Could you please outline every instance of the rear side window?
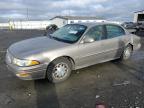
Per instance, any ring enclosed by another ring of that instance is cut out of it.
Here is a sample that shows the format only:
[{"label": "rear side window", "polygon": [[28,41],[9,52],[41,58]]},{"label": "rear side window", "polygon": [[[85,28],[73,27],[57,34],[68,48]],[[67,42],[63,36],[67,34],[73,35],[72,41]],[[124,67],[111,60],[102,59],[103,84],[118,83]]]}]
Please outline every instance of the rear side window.
[{"label": "rear side window", "polygon": [[124,29],[119,26],[115,25],[106,25],[107,34],[107,38],[111,38],[118,37],[124,35],[125,35],[125,33]]}]

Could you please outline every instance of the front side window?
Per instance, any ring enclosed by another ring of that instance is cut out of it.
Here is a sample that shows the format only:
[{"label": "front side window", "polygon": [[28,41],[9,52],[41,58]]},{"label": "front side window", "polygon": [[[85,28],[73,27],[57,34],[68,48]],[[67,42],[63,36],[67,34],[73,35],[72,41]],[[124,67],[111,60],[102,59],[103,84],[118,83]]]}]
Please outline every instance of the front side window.
[{"label": "front side window", "polygon": [[100,26],[97,26],[90,28],[86,34],[84,35],[91,37],[92,38],[96,41],[97,40],[101,40],[103,36],[103,27],[99,25]]},{"label": "front side window", "polygon": [[119,26],[115,25],[106,25],[107,34],[107,38],[111,38],[118,37],[124,35],[125,35],[125,31],[123,30],[124,29]]},{"label": "front side window", "polygon": [[77,24],[69,24],[59,29],[52,34],[51,37],[59,41],[61,41],[69,43],[73,43],[77,42],[86,30],[88,28],[86,26]]}]

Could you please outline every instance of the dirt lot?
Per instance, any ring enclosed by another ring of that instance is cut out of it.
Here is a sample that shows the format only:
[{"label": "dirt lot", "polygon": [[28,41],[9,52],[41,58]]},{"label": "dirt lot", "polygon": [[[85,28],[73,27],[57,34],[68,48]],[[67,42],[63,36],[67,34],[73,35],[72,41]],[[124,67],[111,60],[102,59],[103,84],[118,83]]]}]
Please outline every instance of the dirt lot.
[{"label": "dirt lot", "polygon": [[144,33],[139,33],[141,36],[142,48],[138,52],[134,53],[130,60],[124,62],[112,61],[92,66],[82,69],[73,72],[70,78],[66,81],[57,85],[49,83],[46,79],[42,80],[29,81],[25,81],[21,80],[14,76],[12,72],[7,69],[4,61],[5,59],[5,52],[9,45],[15,42],[25,39],[40,36],[44,31],[38,31],[33,30],[29,31],[13,31],[1,30],[0,33],[0,108],[95,108],[96,104],[101,103],[108,105],[108,108],[144,108],[144,37]]}]

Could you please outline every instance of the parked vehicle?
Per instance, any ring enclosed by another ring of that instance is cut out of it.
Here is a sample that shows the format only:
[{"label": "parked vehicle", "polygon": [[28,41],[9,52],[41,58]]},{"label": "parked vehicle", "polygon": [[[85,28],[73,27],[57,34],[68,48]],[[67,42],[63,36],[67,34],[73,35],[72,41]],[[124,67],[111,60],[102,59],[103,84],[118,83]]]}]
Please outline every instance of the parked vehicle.
[{"label": "parked vehicle", "polygon": [[144,29],[144,24],[140,24],[137,26],[138,30],[139,31],[143,31]]},{"label": "parked vehicle", "polygon": [[45,32],[44,31],[44,36],[45,36],[49,33],[50,34],[56,31],[57,29],[58,31],[58,26],[54,24],[50,24],[52,25],[47,26]]},{"label": "parked vehicle", "polygon": [[125,22],[121,24],[126,30],[127,28],[127,32],[128,31],[133,34],[134,34],[139,30],[138,25],[137,23],[129,22]]},{"label": "parked vehicle", "polygon": [[128,29],[132,29],[136,28],[137,24],[132,22],[125,22],[121,24],[124,28]]},{"label": "parked vehicle", "polygon": [[30,80],[35,79],[48,78],[52,82],[56,83],[61,82],[67,79],[70,75],[72,70],[78,69],[92,65],[116,59],[126,60],[130,58],[132,52],[139,49],[141,45],[140,38],[135,35],[131,34],[121,26],[115,24],[105,23],[94,23],[96,24],[88,23],[80,23],[78,24],[69,24],[59,29],[52,34],[48,36],[44,36],[30,39],[15,43],[8,48],[6,56],[6,62],[9,69],[14,72],[16,76],[24,80]]}]

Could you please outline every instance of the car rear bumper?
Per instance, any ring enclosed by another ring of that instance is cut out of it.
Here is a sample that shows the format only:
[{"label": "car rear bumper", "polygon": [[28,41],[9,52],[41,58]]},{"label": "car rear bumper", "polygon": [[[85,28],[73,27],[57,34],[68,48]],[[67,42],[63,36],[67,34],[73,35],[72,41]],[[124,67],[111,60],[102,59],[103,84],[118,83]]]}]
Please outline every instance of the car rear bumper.
[{"label": "car rear bumper", "polygon": [[135,44],[133,47],[133,50],[136,51],[140,49],[141,47],[141,43],[137,43],[139,44]]}]

